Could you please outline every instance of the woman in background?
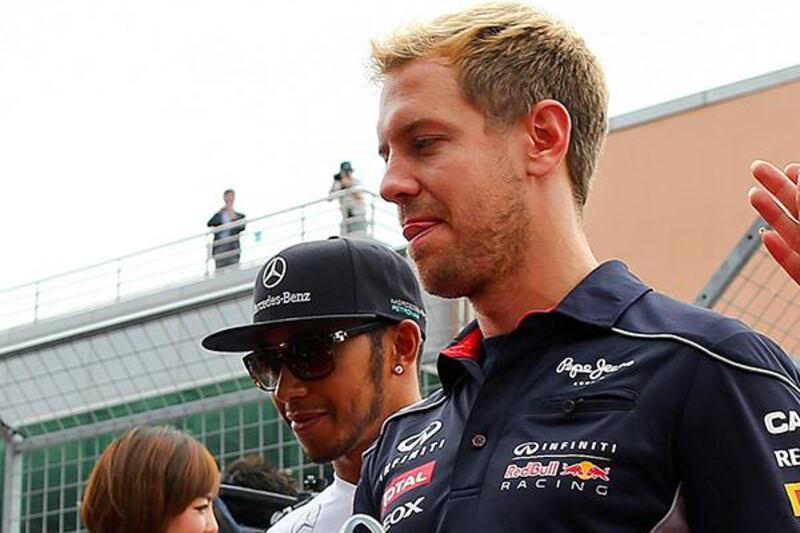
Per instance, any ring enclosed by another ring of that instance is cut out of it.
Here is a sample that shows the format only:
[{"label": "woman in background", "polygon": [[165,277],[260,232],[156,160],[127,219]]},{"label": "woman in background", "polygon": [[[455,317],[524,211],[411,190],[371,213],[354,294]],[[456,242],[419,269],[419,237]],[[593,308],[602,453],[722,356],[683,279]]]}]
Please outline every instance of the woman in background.
[{"label": "woman in background", "polygon": [[218,526],[213,514],[212,501],[218,491],[220,474],[214,459],[202,444],[186,434],[168,427],[138,427],[130,430],[114,441],[105,449],[90,475],[81,505],[81,518],[91,533],[217,533]]}]

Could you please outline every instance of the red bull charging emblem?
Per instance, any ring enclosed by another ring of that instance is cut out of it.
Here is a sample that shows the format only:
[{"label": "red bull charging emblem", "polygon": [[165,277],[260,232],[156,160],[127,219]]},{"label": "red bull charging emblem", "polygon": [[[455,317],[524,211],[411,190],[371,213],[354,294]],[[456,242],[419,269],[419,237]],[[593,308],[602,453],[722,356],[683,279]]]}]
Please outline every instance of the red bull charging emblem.
[{"label": "red bull charging emblem", "polygon": [[573,476],[585,481],[599,479],[606,482],[610,481],[610,467],[602,468],[594,464],[593,462],[585,460],[574,464],[563,464],[561,474],[563,476]]}]

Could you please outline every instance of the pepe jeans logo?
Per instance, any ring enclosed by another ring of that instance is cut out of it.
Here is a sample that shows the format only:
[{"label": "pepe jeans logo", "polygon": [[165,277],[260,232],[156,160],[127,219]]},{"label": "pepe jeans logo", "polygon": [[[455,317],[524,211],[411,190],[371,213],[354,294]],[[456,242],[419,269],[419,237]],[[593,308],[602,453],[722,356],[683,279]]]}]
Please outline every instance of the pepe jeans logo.
[{"label": "pepe jeans logo", "polygon": [[604,358],[599,358],[593,365],[589,363],[576,363],[572,357],[565,357],[559,364],[556,369],[556,374],[566,373],[571,379],[582,378],[584,381],[576,381],[572,384],[576,386],[587,385],[605,378],[609,375],[634,364],[634,360],[627,361],[619,364],[614,364],[610,363]]},{"label": "pepe jeans logo", "polygon": [[265,288],[272,289],[282,282],[285,276],[287,269],[286,261],[282,257],[278,256],[271,259],[266,266],[263,273],[262,282]]}]

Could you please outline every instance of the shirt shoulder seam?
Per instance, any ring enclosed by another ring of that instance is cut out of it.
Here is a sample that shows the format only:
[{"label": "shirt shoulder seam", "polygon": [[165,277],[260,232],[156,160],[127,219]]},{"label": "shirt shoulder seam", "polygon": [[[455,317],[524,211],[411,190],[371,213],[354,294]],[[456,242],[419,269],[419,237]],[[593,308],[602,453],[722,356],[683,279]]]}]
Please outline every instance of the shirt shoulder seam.
[{"label": "shirt shoulder seam", "polygon": [[800,395],[800,386],[785,374],[772,370],[735,361],[695,341],[674,333],[659,332],[655,333],[646,333],[630,331],[617,327],[612,327],[611,330],[616,333],[624,336],[648,340],[670,340],[678,342],[693,348],[703,354],[719,362],[738,369],[757,374],[766,376],[780,381]]}]

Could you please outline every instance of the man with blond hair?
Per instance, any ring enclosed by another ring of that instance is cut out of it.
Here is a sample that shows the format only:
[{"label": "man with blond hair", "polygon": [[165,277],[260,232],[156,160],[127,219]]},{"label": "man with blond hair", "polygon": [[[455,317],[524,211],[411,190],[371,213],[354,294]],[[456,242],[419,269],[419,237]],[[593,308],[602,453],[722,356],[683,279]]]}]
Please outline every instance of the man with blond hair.
[{"label": "man with blond hair", "polygon": [[478,316],[438,358],[442,389],[414,408],[394,415],[384,425],[379,440],[366,453],[354,511],[371,515],[393,532],[680,532],[800,531],[800,389],[797,368],[776,344],[736,321],[672,300],[644,285],[618,260],[598,264],[584,235],[582,213],[607,129],[607,95],[602,71],[582,39],[570,29],[525,4],[485,4],[407,28],[374,45],[373,58],[382,87],[378,126],[379,152],[387,164],[380,193],[397,206],[403,233],[426,290],[444,297],[468,297]]}]

